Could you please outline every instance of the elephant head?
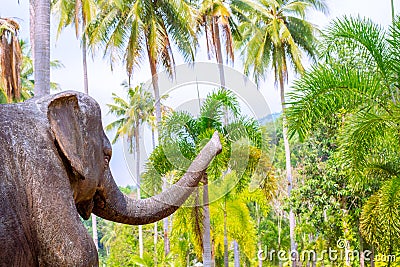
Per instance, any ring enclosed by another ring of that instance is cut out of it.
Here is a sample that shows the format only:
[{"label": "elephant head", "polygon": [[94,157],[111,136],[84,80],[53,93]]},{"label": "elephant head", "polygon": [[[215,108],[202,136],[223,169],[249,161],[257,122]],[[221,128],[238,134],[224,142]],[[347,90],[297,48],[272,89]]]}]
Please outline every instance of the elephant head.
[{"label": "elephant head", "polygon": [[111,145],[103,130],[99,105],[90,96],[73,92],[65,92],[50,98],[47,105],[47,114],[55,145],[65,168],[67,171],[78,213],[87,220],[92,212],[105,219],[117,222],[136,225],[152,223],[170,215],[184,202],[197,185],[208,165],[215,155],[220,152],[221,146],[217,132],[196,158],[180,181],[174,185],[167,191],[147,199],[140,200],[132,199],[122,194],[116,185],[109,168],[109,164],[112,153]]}]

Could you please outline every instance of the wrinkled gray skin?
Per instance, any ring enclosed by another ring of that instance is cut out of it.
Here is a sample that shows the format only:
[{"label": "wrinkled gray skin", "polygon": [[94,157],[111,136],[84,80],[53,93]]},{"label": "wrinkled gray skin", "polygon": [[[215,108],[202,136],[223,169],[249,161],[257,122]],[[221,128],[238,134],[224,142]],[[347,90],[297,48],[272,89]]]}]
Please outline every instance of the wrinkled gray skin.
[{"label": "wrinkled gray skin", "polygon": [[108,166],[111,155],[111,146],[102,128],[100,109],[97,103],[87,95],[75,92],[64,92],[59,94],[33,99],[20,104],[0,105],[0,266],[98,266],[98,257],[94,243],[81,222],[79,216],[87,220],[92,212],[100,217],[117,222],[136,225],[154,222],[171,214],[181,205],[197,185],[210,161],[221,151],[221,145],[217,134],[209,141],[189,168],[185,176],[167,191],[151,198],[140,200],[130,199],[121,193],[115,183]]}]

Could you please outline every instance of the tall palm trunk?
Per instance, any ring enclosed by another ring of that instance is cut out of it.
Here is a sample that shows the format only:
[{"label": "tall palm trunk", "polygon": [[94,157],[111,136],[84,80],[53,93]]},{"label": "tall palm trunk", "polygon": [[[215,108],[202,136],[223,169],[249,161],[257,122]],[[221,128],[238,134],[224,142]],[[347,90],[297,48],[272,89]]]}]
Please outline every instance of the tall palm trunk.
[{"label": "tall palm trunk", "polygon": [[[141,191],[140,187],[141,183],[140,178],[140,155],[139,134],[139,129],[140,125],[138,120],[135,124],[135,127],[134,134],[135,142],[136,168],[137,189],[137,199],[140,200],[141,198]],[[140,258],[143,258],[143,232],[142,225],[138,225],[139,231],[139,254]]]},{"label": "tall palm trunk", "polygon": [[[152,83],[154,92],[155,102],[155,108],[156,126],[156,130],[159,130],[158,129],[161,124],[161,106],[159,90],[157,71],[156,63],[157,65],[156,59],[153,58],[151,54],[149,48],[148,51],[148,56],[150,64],[150,68],[152,77]],[[164,245],[164,253],[167,257],[170,251],[170,247],[168,233],[168,227],[169,223],[168,221],[168,217],[167,217],[163,219],[163,223]],[[165,181],[162,188],[164,192],[167,188],[166,182]]]},{"label": "tall palm trunk", "polygon": [[395,1],[391,0],[391,1],[391,6],[392,20],[392,24],[394,24],[395,18],[394,2]]},{"label": "tall palm trunk", "polygon": [[204,217],[203,221],[204,225],[203,240],[203,266],[206,267],[211,267],[213,266],[213,262],[211,252],[211,240],[210,231],[211,233],[210,226],[210,221],[209,202],[208,181],[208,180],[206,173],[203,177],[203,198],[204,204],[203,202]]},{"label": "tall palm trunk", "polygon": [[[157,266],[158,264],[158,253],[157,249],[158,237],[158,224],[156,221],[154,224],[154,258],[154,266]],[[152,146],[153,150],[154,150],[156,146],[155,139],[155,135],[154,128],[152,128]]]},{"label": "tall palm trunk", "polygon": [[[163,227],[164,245],[164,253],[166,257],[170,252],[170,245],[168,233],[169,227],[169,218],[167,217],[163,219]],[[165,191],[167,188],[167,183],[165,179],[162,187],[162,191]]]},{"label": "tall palm trunk", "polygon": [[226,202],[226,198],[224,201],[224,265],[225,267],[229,267],[229,263],[228,246],[227,227],[227,217]]},{"label": "tall palm trunk", "polygon": [[[260,229],[261,219],[260,212],[260,208],[258,204],[256,202],[255,205],[257,221],[257,227],[258,231]],[[262,249],[261,239],[261,235],[258,235],[257,238],[258,238],[257,245],[259,251],[263,250]],[[263,265],[263,261],[262,257],[259,257],[258,262],[258,267],[262,267]]]},{"label": "tall palm trunk", "polygon": [[[288,134],[287,123],[285,111],[286,107],[285,100],[285,95],[283,75],[282,71],[280,71],[279,76],[280,92],[282,109],[283,127],[283,136],[285,152],[286,170],[286,174],[288,185],[288,196],[290,197],[293,186],[292,176],[291,163],[290,144],[289,146]],[[289,219],[290,237],[291,251],[295,251],[297,249],[297,245],[295,239],[295,218],[294,213],[291,206],[290,207],[289,215]],[[297,265],[297,261],[295,258],[292,262],[292,266],[294,267]]]},{"label": "tall palm trunk", "polygon": [[216,58],[218,65],[220,77],[220,81],[223,88],[225,89],[225,85],[226,85],[224,72],[223,63],[222,51],[221,44],[219,28],[218,22],[218,18],[214,16],[212,21],[212,25],[214,33],[214,42],[216,54]]},{"label": "tall palm trunk", "polygon": [[34,92],[35,96],[41,96],[45,95],[50,94],[50,0],[34,0],[31,4],[33,3],[34,7],[34,25],[33,23],[34,32],[33,34],[34,38],[32,41],[34,49]]},{"label": "tall palm trunk", "polygon": [[154,241],[154,257],[153,255],[154,262],[154,266],[157,266],[158,264],[158,255],[157,251],[158,235],[158,226],[157,222],[155,222],[153,227],[155,228],[153,228],[154,234],[154,238],[153,243]]},{"label": "tall palm trunk", "polygon": [[[220,34],[218,21],[218,17],[214,16],[212,18],[212,24],[214,36],[213,36],[216,54],[216,58],[218,65],[221,87],[225,89],[226,84],[224,72],[222,51],[221,44]],[[208,206],[204,206],[204,219],[203,224],[205,229],[204,230],[203,247],[204,253],[208,252],[208,248],[210,248],[210,254],[206,256],[210,258],[210,264],[213,264],[213,261],[211,253],[211,238],[209,228],[210,230],[210,217],[209,208],[208,201],[209,203],[208,188],[208,181],[204,186],[203,199],[204,203]],[[224,216],[224,266],[229,266],[228,249],[227,229],[226,222],[226,207],[225,205]],[[227,112],[225,112],[224,119],[225,126],[228,122]],[[206,237],[207,232],[209,236]],[[204,263],[206,262],[204,259]],[[205,230],[208,229],[208,231]]]},{"label": "tall palm trunk", "polygon": [[364,248],[364,244],[363,239],[360,232],[359,233],[359,244],[360,254],[359,258],[360,262],[360,267],[365,267],[365,261]]},{"label": "tall palm trunk", "polygon": [[239,246],[237,241],[235,240],[233,241],[234,245],[234,267],[240,267],[240,261]]},{"label": "tall palm trunk", "polygon": [[93,214],[91,215],[92,219],[92,224],[93,240],[96,248],[98,251],[98,241],[97,224],[97,219],[96,215]]},{"label": "tall palm trunk", "polygon": [[34,41],[35,35],[34,37],[35,27],[35,0],[30,0],[29,13],[30,11],[30,41],[32,58],[33,63],[35,61],[34,58],[35,53],[34,44],[35,43]]},{"label": "tall palm trunk", "polygon": [[87,94],[89,94],[88,87],[88,79],[87,60],[87,44],[86,37],[84,32],[85,28],[85,24],[83,22],[82,26],[83,30],[82,37],[82,58],[83,68],[84,86],[84,92]]},{"label": "tall palm trunk", "polygon": [[157,71],[157,64],[156,59],[155,59],[150,55],[150,51],[149,50],[148,54],[150,65],[151,72],[152,78],[152,82],[154,93],[155,101],[155,105],[156,125],[156,129],[161,123],[161,106],[159,89]]}]

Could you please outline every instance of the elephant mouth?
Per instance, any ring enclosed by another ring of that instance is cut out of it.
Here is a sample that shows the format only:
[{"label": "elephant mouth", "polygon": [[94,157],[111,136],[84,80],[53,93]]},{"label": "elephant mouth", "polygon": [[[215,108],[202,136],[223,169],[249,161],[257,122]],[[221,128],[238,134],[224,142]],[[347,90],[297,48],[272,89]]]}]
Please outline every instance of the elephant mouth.
[{"label": "elephant mouth", "polygon": [[85,220],[87,220],[89,219],[93,209],[94,204],[93,200],[88,200],[86,201],[82,201],[76,204],[77,211],[80,216]]}]

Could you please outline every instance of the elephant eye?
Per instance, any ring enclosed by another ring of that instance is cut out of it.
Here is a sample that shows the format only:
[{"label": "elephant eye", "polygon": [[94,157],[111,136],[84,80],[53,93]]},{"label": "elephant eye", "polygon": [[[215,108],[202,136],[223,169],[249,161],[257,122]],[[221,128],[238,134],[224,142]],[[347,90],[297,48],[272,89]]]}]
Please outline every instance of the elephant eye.
[{"label": "elephant eye", "polygon": [[108,167],[110,159],[110,156],[105,156],[104,158],[105,166]]}]

